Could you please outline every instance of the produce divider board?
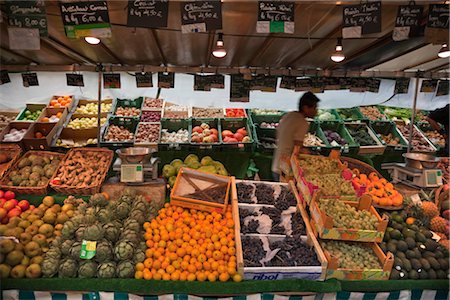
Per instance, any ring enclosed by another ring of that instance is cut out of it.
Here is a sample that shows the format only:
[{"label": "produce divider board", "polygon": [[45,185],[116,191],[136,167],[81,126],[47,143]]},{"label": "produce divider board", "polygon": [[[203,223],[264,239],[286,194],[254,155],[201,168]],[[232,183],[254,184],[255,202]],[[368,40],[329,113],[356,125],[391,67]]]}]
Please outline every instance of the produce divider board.
[{"label": "produce divider board", "polygon": [[[359,144],[359,148],[358,155],[373,154],[377,154],[382,155],[384,152],[386,148],[378,138],[375,133],[374,133],[370,127],[363,123],[354,123],[346,122],[345,125],[351,136],[351,133],[350,128],[360,128],[357,130],[361,130],[361,126],[363,128],[366,133],[370,136],[374,143],[373,145],[364,145]],[[355,138],[352,136],[356,143],[357,142]]]}]

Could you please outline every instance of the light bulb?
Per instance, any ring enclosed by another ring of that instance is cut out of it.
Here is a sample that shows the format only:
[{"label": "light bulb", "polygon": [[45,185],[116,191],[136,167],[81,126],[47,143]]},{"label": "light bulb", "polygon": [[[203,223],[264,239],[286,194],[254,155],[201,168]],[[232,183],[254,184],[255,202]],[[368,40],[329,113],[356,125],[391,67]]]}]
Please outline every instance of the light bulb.
[{"label": "light bulb", "polygon": [[94,45],[96,45],[100,43],[100,39],[99,39],[95,37],[91,37],[89,36],[84,38],[87,43]]},{"label": "light bulb", "polygon": [[343,61],[345,58],[345,56],[343,52],[342,39],[343,38],[338,38],[337,45],[336,43],[335,52],[330,56],[331,60],[338,63]]},{"label": "light bulb", "polygon": [[438,57],[442,58],[446,58],[450,57],[450,52],[449,48],[447,44],[443,44],[441,48],[438,53]]},{"label": "light bulb", "polygon": [[223,35],[224,34],[220,33],[218,34],[218,38],[215,46],[212,52],[213,56],[217,58],[222,58],[226,56],[227,52],[225,48],[224,49]]}]

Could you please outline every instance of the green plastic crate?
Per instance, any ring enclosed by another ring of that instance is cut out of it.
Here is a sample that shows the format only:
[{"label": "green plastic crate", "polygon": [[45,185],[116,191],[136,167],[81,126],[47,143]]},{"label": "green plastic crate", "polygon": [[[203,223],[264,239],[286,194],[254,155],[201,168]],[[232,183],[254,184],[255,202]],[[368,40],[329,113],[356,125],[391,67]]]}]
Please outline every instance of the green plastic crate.
[{"label": "green plastic crate", "polygon": [[101,139],[101,145],[114,148],[119,147],[132,147],[134,144],[134,137],[132,140],[120,142],[121,141],[105,141],[105,136],[107,133],[110,125],[122,126],[129,130],[129,131],[135,135],[138,127],[139,121],[137,118],[129,117],[124,117],[110,116],[107,121],[107,125],[104,130]]},{"label": "green plastic crate", "polygon": [[189,140],[190,149],[194,150],[194,151],[198,149],[198,148],[203,149],[208,149],[215,148],[221,145],[222,144],[221,133],[221,128],[220,123],[218,118],[213,118],[197,119],[193,118],[192,120],[191,118],[191,123],[192,133],[193,131],[194,127],[199,126],[203,123],[209,124],[210,128],[214,128],[217,129],[218,133],[218,142],[214,143],[193,143],[191,139],[192,135]]},{"label": "green plastic crate", "polygon": [[[372,121],[371,123],[370,121],[370,126],[374,131],[382,142],[386,145],[387,149],[385,150],[389,151],[392,151],[403,152],[407,151],[408,144],[403,137],[398,131],[396,126],[394,122],[388,121]],[[381,135],[387,135],[391,133],[394,137],[399,139],[399,145],[394,145],[386,144]]]},{"label": "green plastic crate", "polygon": [[227,119],[220,119],[220,126],[222,131],[229,130],[236,134],[237,129],[243,128],[247,131],[247,135],[251,140],[248,142],[239,142],[225,143],[221,135],[222,149],[237,148],[243,150],[252,150],[254,145],[254,139],[252,135],[252,131],[247,118],[229,118]]},{"label": "green plastic crate", "polygon": [[357,121],[366,120],[367,118],[361,114],[361,113],[357,107],[352,107],[354,108],[345,108],[337,109],[336,111],[339,115],[342,120],[347,121]]},{"label": "green plastic crate", "polygon": [[188,145],[189,147],[192,130],[192,125],[190,120],[188,119],[165,119],[161,120],[161,130],[160,135],[162,138],[162,130],[167,128],[169,132],[175,132],[179,130],[180,129],[187,129],[188,131],[188,141],[185,143],[164,143],[160,142],[158,147],[160,149],[158,150],[176,149],[180,149],[187,148]]},{"label": "green plastic crate", "polygon": [[263,137],[276,138],[276,128],[263,128],[259,125],[264,122],[269,123],[279,123],[282,117],[282,115],[252,115],[251,118],[252,123],[256,126],[256,129],[258,136]]},{"label": "green plastic crate", "polygon": [[[121,99],[117,98],[114,103],[113,114],[114,116],[116,113],[116,111],[118,107],[126,108],[128,107],[132,107],[140,109],[142,112],[143,98],[144,97],[139,97],[135,99]],[[136,118],[140,118],[140,115],[136,117]]]},{"label": "green plastic crate", "polygon": [[359,144],[356,143],[351,136],[348,131],[345,127],[343,122],[341,121],[329,121],[327,122],[320,122],[319,125],[323,132],[325,132],[325,130],[332,130],[338,133],[344,140],[348,142],[348,146],[332,146],[330,142],[330,148],[333,149],[339,149],[344,153],[357,154],[359,149]]}]

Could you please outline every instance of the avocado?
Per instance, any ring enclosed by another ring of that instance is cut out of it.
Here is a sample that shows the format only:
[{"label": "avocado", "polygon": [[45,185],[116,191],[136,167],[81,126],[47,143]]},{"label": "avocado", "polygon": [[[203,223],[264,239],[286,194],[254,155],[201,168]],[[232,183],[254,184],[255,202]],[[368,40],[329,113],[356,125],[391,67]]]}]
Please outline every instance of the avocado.
[{"label": "avocado", "polygon": [[433,240],[427,240],[425,243],[425,245],[427,249],[427,250],[432,252],[436,250],[439,244]]},{"label": "avocado", "polygon": [[401,271],[399,270],[403,269],[403,263],[401,259],[397,257],[395,257],[394,260],[394,265],[393,265],[396,270]]},{"label": "avocado", "polygon": [[436,259],[443,258],[447,257],[449,255],[444,255],[442,251],[437,250],[437,251],[434,252],[435,256],[434,256]]},{"label": "avocado", "polygon": [[423,229],[420,229],[420,232],[428,239],[430,239],[433,235],[430,231],[425,228],[421,228]]},{"label": "avocado", "polygon": [[427,259],[423,258],[421,258],[420,261],[421,264],[423,269],[428,270],[431,268],[431,267]]},{"label": "avocado", "polygon": [[441,267],[439,263],[435,258],[431,257],[427,259],[429,260],[428,261],[433,269],[436,270],[436,271],[441,269]]},{"label": "avocado", "polygon": [[416,270],[412,270],[408,272],[408,275],[409,279],[419,279],[419,275],[417,271]]},{"label": "avocado", "polygon": [[395,244],[396,243],[394,243],[391,241],[387,243],[387,250],[392,253],[394,254],[397,252],[397,248]]},{"label": "avocado", "polygon": [[397,230],[401,231],[403,228],[403,226],[402,225],[398,223],[395,223],[391,226],[396,230]]},{"label": "avocado", "polygon": [[446,258],[441,258],[437,259],[437,260],[440,265],[442,270],[446,270],[449,269],[449,261],[448,257]]},{"label": "avocado", "polygon": [[410,237],[414,239],[416,234],[415,233],[415,232],[407,228],[404,228],[402,231],[403,236],[406,238]]},{"label": "avocado", "polygon": [[423,243],[419,242],[417,242],[416,245],[417,249],[422,252],[425,252],[426,251],[426,247]]},{"label": "avocado", "polygon": [[422,255],[422,257],[426,258],[433,257],[433,258],[435,257],[435,253],[434,253],[430,251],[425,251]]},{"label": "avocado", "polygon": [[403,252],[397,251],[396,255],[395,253],[396,257],[402,258],[400,259],[405,259],[406,257],[405,253]]},{"label": "avocado", "polygon": [[445,271],[441,270],[437,270],[439,271],[436,271],[437,277],[439,279],[447,279],[447,275]]},{"label": "avocado", "polygon": [[390,278],[388,279],[395,280],[396,280],[400,279],[400,271],[396,270],[397,269],[392,269],[390,276]]},{"label": "avocado", "polygon": [[432,270],[434,269],[429,269],[431,270],[428,270],[428,278],[431,279],[437,279],[437,276],[436,271]]},{"label": "avocado", "polygon": [[386,242],[392,239],[390,234],[389,232],[385,232],[383,239],[383,242]]},{"label": "avocado", "polygon": [[408,250],[408,244],[404,241],[399,241],[397,245],[397,249],[398,251],[402,251],[403,252]]},{"label": "avocado", "polygon": [[416,258],[415,252],[412,250],[407,250],[406,253],[406,257],[409,259]]},{"label": "avocado", "polygon": [[416,247],[416,243],[414,239],[410,237],[407,237],[405,240],[406,243],[409,249],[414,249]]},{"label": "avocado", "polygon": [[416,232],[419,231],[419,227],[417,225],[413,224],[409,226],[410,229]]},{"label": "avocado", "polygon": [[422,269],[420,273],[419,271],[419,279],[428,279],[428,273],[427,271]]},{"label": "avocado", "polygon": [[413,250],[415,254],[416,259],[417,258],[421,258],[421,253],[419,249],[418,248],[414,248]]},{"label": "avocado", "polygon": [[421,269],[422,266],[421,265],[420,261],[418,259],[414,258],[410,260],[412,268],[416,270]]},{"label": "avocado", "polygon": [[394,221],[398,223],[403,223],[404,219],[402,216],[398,215],[394,215],[393,218]]},{"label": "avocado", "polygon": [[424,234],[420,232],[416,232],[415,236],[415,240],[418,242],[420,242],[425,243],[427,239]]},{"label": "avocado", "polygon": [[412,268],[411,262],[408,259],[404,258],[406,259],[402,259],[402,261],[404,269],[404,271],[405,269],[408,273]]},{"label": "avocado", "polygon": [[403,238],[401,237],[403,237],[401,233],[398,229],[395,229],[389,233],[390,237],[393,239],[399,240]]}]

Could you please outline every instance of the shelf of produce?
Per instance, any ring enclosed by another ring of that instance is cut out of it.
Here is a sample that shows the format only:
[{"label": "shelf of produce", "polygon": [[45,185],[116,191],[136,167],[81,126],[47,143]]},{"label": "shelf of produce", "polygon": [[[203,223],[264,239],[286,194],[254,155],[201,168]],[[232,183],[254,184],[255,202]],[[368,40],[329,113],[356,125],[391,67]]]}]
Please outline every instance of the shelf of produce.
[{"label": "shelf of produce", "polygon": [[157,150],[158,148],[158,144],[161,138],[161,122],[139,122],[136,131],[134,142],[134,146],[139,147],[148,147],[153,148]]},{"label": "shelf of produce", "polygon": [[[127,117],[109,116],[105,129],[101,137],[101,146],[107,147],[118,148],[122,148],[129,147],[133,146],[135,139],[135,134],[136,134],[139,121],[137,118]],[[118,127],[122,127],[128,131],[128,137],[124,137],[127,139],[120,139],[126,133],[120,134],[116,137],[111,137],[112,140],[108,140],[106,139],[112,126]]]},{"label": "shelf of produce", "polygon": [[320,121],[318,122],[327,121],[338,121],[342,120],[340,116],[337,112],[336,109],[319,109],[318,115],[313,119],[316,121]]},{"label": "shelf of produce", "polygon": [[153,110],[153,109],[161,111],[163,110],[164,101],[161,99],[152,98],[148,97],[145,97],[143,102],[142,109],[143,110]]},{"label": "shelf of produce", "polygon": [[331,151],[331,146],[328,141],[324,133],[320,127],[318,122],[312,121],[314,122],[310,122],[309,134],[313,135],[320,139],[322,143],[322,145],[309,145],[305,144],[306,140],[306,138],[305,138],[303,146],[319,152],[323,150],[328,150],[325,152]]},{"label": "shelf of produce", "polygon": [[[217,149],[222,143],[221,133],[222,131],[221,123],[218,118],[205,118],[207,119],[201,118],[195,119],[191,119],[192,125],[192,132],[189,140],[190,142],[190,150],[194,151],[198,149]],[[209,129],[210,131],[213,129],[217,130],[217,140],[213,143],[211,139],[210,142],[204,142],[200,138],[197,143],[195,140],[195,135],[199,135],[203,133],[205,129]],[[206,124],[210,128],[203,128],[201,124]],[[202,129],[201,133],[200,133],[199,129]]]},{"label": "shelf of produce", "polygon": [[19,145],[13,144],[0,144],[0,160],[1,158],[0,165],[0,180],[1,180],[3,176],[11,167],[17,160],[20,156],[22,154],[22,150]]},{"label": "shelf of produce", "polygon": [[[28,103],[24,109],[18,114],[15,120],[15,121],[28,122],[34,122],[41,116],[42,112],[46,106],[45,104],[34,104]],[[35,116],[34,120],[27,120],[25,119],[27,110],[28,112],[34,113],[38,111],[40,111],[40,113]]]},{"label": "shelf of produce", "polygon": [[438,152],[441,148],[445,148],[445,138],[442,134],[437,131],[433,129],[429,123],[422,122],[418,122],[416,126],[430,142],[434,145]]},{"label": "shelf of produce", "polygon": [[[65,95],[67,96],[54,95],[50,100],[47,106],[49,108],[56,108],[63,107],[67,108],[69,112],[73,112],[76,109],[77,105],[77,99],[73,96],[75,95]],[[60,105],[52,105],[53,102],[55,102],[59,104]],[[68,104],[67,101],[71,101]]]},{"label": "shelf of produce", "polygon": [[[431,152],[433,153],[437,152],[437,149],[419,129],[416,125],[413,125],[413,141],[412,150],[415,152],[423,152],[427,153]],[[402,121],[397,121],[396,124],[399,131],[399,132],[403,138],[408,144],[410,143],[409,138],[409,131],[410,125],[406,125],[406,123]]]},{"label": "shelf of produce", "polygon": [[358,108],[362,116],[372,122],[377,121],[388,121],[388,117],[382,112],[378,106],[363,106]]},{"label": "shelf of produce", "polygon": [[[84,116],[93,117],[97,117],[98,115],[98,100],[91,100],[81,99],[83,100],[79,100],[77,106],[72,115],[73,118],[78,118]],[[112,107],[106,111],[105,112],[102,108],[101,114],[100,112],[101,117],[107,117],[108,114],[111,113],[113,106],[113,100],[111,99],[105,99],[101,100],[101,105],[109,105]],[[86,106],[88,106],[87,105],[95,107],[95,112],[91,113],[87,113],[83,111],[81,111],[81,107]]]},{"label": "shelf of produce", "polygon": [[[220,119],[220,123],[221,133],[220,131],[222,145],[221,146],[222,149],[235,149],[243,151],[252,151],[255,142],[252,135],[252,131],[249,124],[248,119],[244,118],[227,118],[225,119]],[[223,135],[227,131],[233,135],[231,137],[238,141],[235,142],[233,141],[226,141],[226,136]]]},{"label": "shelf of produce", "polygon": [[172,103],[165,101],[164,100],[162,111],[162,119],[187,119],[191,118],[192,115],[191,108],[187,106],[182,106]]},{"label": "shelf of produce", "polygon": [[[372,205],[372,199],[370,195],[364,195],[356,202],[342,201],[347,205],[354,207],[358,211],[368,211],[377,219],[378,223],[376,226],[376,230],[364,229],[352,229],[335,227],[334,221],[332,217],[328,215],[326,211],[321,210],[318,203],[322,193],[319,191],[313,196],[313,200],[310,204],[310,211],[312,220],[314,223],[315,230],[321,239],[366,242],[373,242],[380,243],[383,239],[388,223],[388,217],[384,214],[382,218]],[[339,199],[329,200],[327,201],[334,201]]]},{"label": "shelf of produce", "polygon": [[[190,120],[184,119],[162,119],[161,122],[160,141],[158,145],[158,148],[160,151],[170,149],[180,150],[181,149],[187,149],[189,145],[189,141],[192,134],[192,125]],[[177,131],[183,130],[187,131],[187,140],[185,141],[176,140],[172,142],[163,142],[164,130],[166,130],[169,134],[175,132],[179,132]]]},{"label": "shelf of produce", "polygon": [[[359,145],[353,139],[348,131],[345,127],[343,121],[325,121],[319,123],[320,127],[324,133],[327,138],[327,140],[331,147],[331,149],[340,149],[341,153],[357,154],[359,151]],[[342,139],[344,140],[346,144],[342,145],[343,142],[339,143],[338,142],[338,140]],[[333,141],[339,144],[339,146],[333,146]],[[334,134],[332,133],[340,135],[338,136],[332,135]]]},{"label": "shelf of produce", "polygon": [[[359,150],[357,154],[360,155],[371,154],[382,155],[386,148],[369,126],[363,123],[348,123],[344,123],[346,128],[352,137],[355,142],[359,144]],[[371,144],[369,145],[362,145],[364,144]],[[364,134],[364,136],[360,135]]]},{"label": "shelf of produce", "polygon": [[139,110],[139,115],[133,117],[139,118],[142,112],[143,98],[144,97],[139,97],[135,99],[116,99],[113,106],[113,115],[116,116],[117,109],[120,107],[123,108],[134,108]]},{"label": "shelf of produce", "polygon": [[386,151],[406,152],[408,145],[407,142],[400,133],[397,128],[394,122],[388,121],[374,121],[370,122],[370,126],[377,135],[382,142],[386,145]]}]

